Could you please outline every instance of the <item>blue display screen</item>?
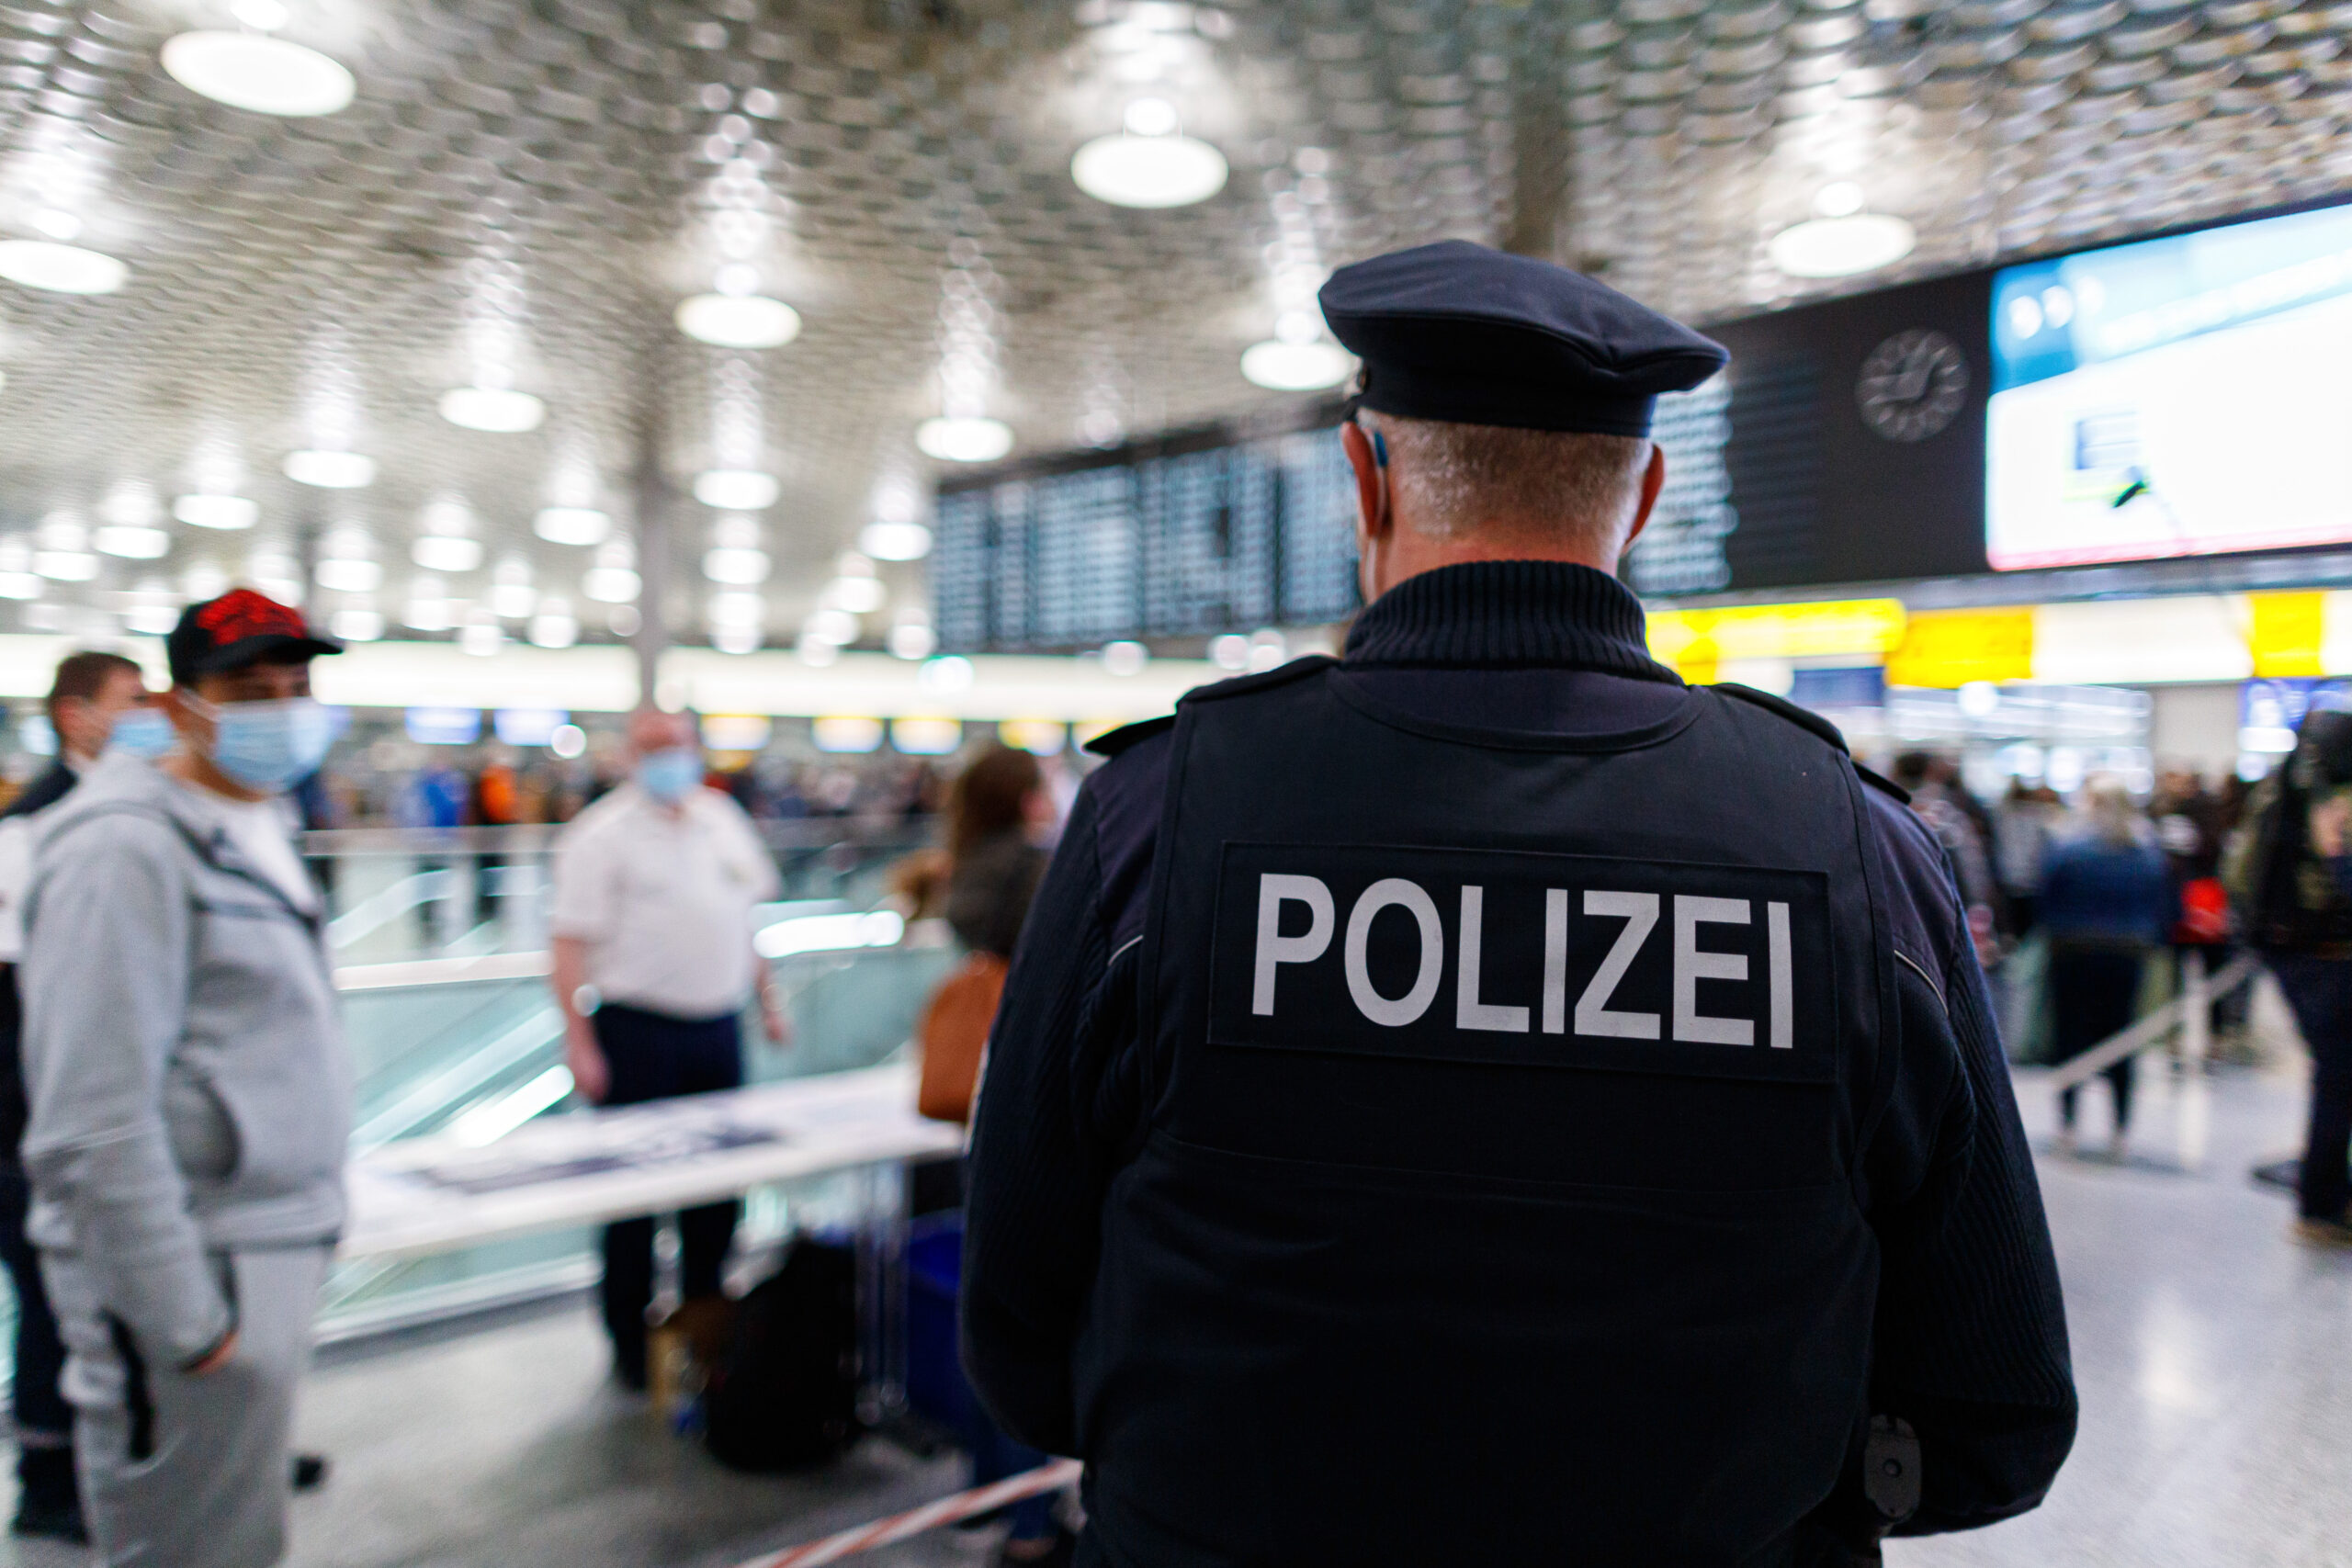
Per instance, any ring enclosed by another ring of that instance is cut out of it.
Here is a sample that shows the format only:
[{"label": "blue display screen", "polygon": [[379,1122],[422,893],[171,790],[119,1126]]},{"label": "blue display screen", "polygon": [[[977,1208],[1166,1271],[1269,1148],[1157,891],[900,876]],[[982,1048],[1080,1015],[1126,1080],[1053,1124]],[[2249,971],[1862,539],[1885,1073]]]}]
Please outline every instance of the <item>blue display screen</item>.
[{"label": "blue display screen", "polygon": [[2006,268],[1996,274],[1992,294],[1994,387],[1987,413],[1986,539],[1989,562],[2001,570],[2343,543],[2352,535],[2352,208],[2338,207],[2266,219]]}]

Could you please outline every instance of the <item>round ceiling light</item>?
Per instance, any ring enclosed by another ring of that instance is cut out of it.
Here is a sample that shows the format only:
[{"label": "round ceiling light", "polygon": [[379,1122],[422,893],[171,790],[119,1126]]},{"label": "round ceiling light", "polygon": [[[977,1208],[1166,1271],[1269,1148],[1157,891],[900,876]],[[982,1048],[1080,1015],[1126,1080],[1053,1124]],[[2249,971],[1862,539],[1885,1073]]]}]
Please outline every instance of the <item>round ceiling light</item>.
[{"label": "round ceiling light", "polygon": [[602,510],[582,507],[549,506],[541,510],[535,518],[534,530],[537,536],[551,543],[585,547],[599,544],[608,536],[611,517]]},{"label": "round ceiling light", "polygon": [[1304,343],[1288,342],[1277,338],[1252,344],[1242,354],[1240,367],[1244,378],[1263,389],[1289,391],[1317,389],[1337,386],[1347,379],[1352,369],[1352,357],[1337,344],[1321,341]]},{"label": "round ceiling light", "polygon": [[156,559],[167,555],[170,547],[170,536],[164,529],[140,525],[109,524],[99,526],[94,533],[92,541],[96,548],[104,553],[130,559]]},{"label": "round ceiling light", "polygon": [[929,528],[916,522],[878,520],[868,524],[861,531],[857,544],[863,553],[877,560],[905,561],[923,558],[932,549],[933,537]]},{"label": "round ceiling light", "polygon": [[758,295],[735,296],[723,293],[707,293],[689,297],[678,305],[673,318],[681,333],[693,339],[715,346],[743,349],[765,349],[788,344],[799,334],[802,319],[791,306],[780,300]]},{"label": "round ceiling light", "polygon": [[194,493],[179,496],[173,504],[173,516],[187,525],[220,530],[240,530],[253,527],[257,520],[259,507],[254,500],[237,495],[216,493]]},{"label": "round ceiling light", "polygon": [[348,106],[356,94],[356,81],[350,70],[326,55],[293,42],[258,33],[223,30],[198,30],[177,35],[165,41],[160,55],[165,71],[190,91],[236,108],[280,117],[311,117],[334,113]]},{"label": "round ceiling light", "polygon": [[434,572],[457,573],[471,571],[480,566],[483,552],[481,544],[473,538],[444,535],[424,535],[412,543],[411,557],[419,567]]},{"label": "round ceiling light", "polygon": [[714,582],[733,585],[755,586],[765,581],[772,573],[772,561],[763,550],[724,546],[708,550],[702,559],[703,575]]},{"label": "round ceiling light", "polygon": [[79,295],[109,294],[121,288],[129,274],[126,265],[115,257],[77,246],[46,241],[14,240],[0,242],[0,277],[31,288]]},{"label": "round ceiling light", "polygon": [[1858,213],[1846,216],[1811,219],[1785,228],[1773,237],[1769,247],[1771,262],[1785,276],[1804,278],[1843,277],[1889,266],[1910,254],[1916,243],[1916,233],[1910,222],[1888,214]]},{"label": "round ceiling light", "polygon": [[781,491],[776,477],[758,469],[710,469],[696,477],[692,490],[696,502],[718,510],[735,512],[757,512],[774,504]]},{"label": "round ceiling light", "polygon": [[338,639],[348,642],[368,642],[380,639],[385,628],[384,615],[372,608],[347,607],[335,611],[330,621],[331,631]]},{"label": "round ceiling light", "polygon": [[339,450],[305,449],[289,453],[284,461],[283,471],[289,479],[310,486],[332,489],[358,489],[371,485],[377,474],[374,459],[359,454]]},{"label": "round ceiling light", "polygon": [[438,406],[441,416],[447,422],[467,429],[493,433],[526,433],[537,429],[545,418],[545,403],[533,394],[510,389],[471,386],[453,389],[442,395]]},{"label": "round ceiling light", "polygon": [[1005,456],[1013,446],[1013,432],[1004,422],[983,416],[937,417],[922,421],[915,434],[916,445],[925,455],[940,460],[967,463],[990,462]]},{"label": "round ceiling light", "polygon": [[330,558],[318,560],[313,571],[313,580],[320,587],[334,592],[355,593],[373,592],[382,585],[383,574],[380,564],[369,559],[346,558]]},{"label": "round ceiling light", "polygon": [[1124,132],[1090,140],[1077,150],[1069,167],[1074,183],[1087,195],[1111,205],[1138,209],[1169,209],[1194,204],[1216,195],[1226,185],[1229,168],[1223,154],[1207,142],[1179,134],[1140,135]]},{"label": "round ceiling light", "polygon": [[842,576],[834,580],[821,592],[831,604],[854,615],[866,615],[880,609],[887,599],[887,589],[876,578]]},{"label": "round ceiling light", "polygon": [[582,580],[582,592],[584,597],[599,603],[617,604],[632,602],[638,597],[641,588],[640,580],[635,570],[623,567],[596,567],[584,573]]}]

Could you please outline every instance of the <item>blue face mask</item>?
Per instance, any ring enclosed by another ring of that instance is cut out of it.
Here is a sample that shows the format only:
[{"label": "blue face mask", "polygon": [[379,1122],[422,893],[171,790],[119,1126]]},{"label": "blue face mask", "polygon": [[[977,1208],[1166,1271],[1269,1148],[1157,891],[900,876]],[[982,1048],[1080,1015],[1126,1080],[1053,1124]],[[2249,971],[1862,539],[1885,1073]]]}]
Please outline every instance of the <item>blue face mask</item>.
[{"label": "blue face mask", "polygon": [[177,739],[175,730],[161,709],[141,706],[129,709],[116,717],[108,737],[107,750],[122,752],[147,761],[166,755],[175,748]]},{"label": "blue face mask", "polygon": [[657,802],[673,807],[684,801],[703,782],[703,767],[700,753],[692,748],[669,748],[645,755],[636,766],[636,779],[641,788]]},{"label": "blue face mask", "polygon": [[214,708],[215,732],[210,759],[223,774],[252,790],[273,794],[282,792],[318,769],[333,741],[332,722],[328,710],[314,699],[305,698],[233,703]]}]

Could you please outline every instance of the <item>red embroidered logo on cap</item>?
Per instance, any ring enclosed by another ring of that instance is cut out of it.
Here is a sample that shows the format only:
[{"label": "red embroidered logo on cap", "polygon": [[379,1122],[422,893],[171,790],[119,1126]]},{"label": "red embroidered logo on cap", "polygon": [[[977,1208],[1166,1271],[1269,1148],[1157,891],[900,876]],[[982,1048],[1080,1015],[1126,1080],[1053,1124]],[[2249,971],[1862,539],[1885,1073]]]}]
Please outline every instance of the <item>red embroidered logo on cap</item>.
[{"label": "red embroidered logo on cap", "polygon": [[251,637],[277,634],[306,638],[310,632],[298,612],[250,589],[236,589],[199,609],[196,623],[209,635],[215,647],[221,647]]}]

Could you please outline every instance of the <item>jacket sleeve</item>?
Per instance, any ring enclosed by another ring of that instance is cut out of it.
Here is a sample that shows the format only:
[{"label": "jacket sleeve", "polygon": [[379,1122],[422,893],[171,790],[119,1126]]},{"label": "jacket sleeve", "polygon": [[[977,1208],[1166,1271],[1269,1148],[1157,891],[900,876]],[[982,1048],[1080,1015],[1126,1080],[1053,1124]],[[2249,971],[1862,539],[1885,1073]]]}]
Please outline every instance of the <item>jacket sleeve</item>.
[{"label": "jacket sleeve", "polygon": [[1069,1453],[1076,1446],[1071,1360],[1096,1263],[1102,1205],[1121,1151],[1114,1127],[1131,1120],[1134,1011],[1139,944],[1129,944],[1113,961],[1104,914],[1096,799],[1083,791],[1031,908],[991,1033],[974,1120],[962,1278],[962,1346],[966,1371],[990,1414],[1017,1439],[1050,1452]]},{"label": "jacket sleeve", "polygon": [[1991,996],[1953,891],[1946,885],[1922,910],[1920,953],[1905,952],[1898,931],[1895,1081],[1864,1162],[1871,1223],[1882,1245],[1883,1269],[1872,1372],[1871,1411],[1909,1420],[1922,1440],[1922,1502],[1899,1535],[1974,1529],[2031,1509],[2041,1501],[2071,1447],[2078,1416],[2059,1278],[2041,1200],[1997,1034]]},{"label": "jacket sleeve", "polygon": [[25,1006],[24,1059],[32,1111],[23,1157],[37,1197],[61,1210],[71,1230],[73,1249],[97,1280],[100,1301],[155,1358],[184,1365],[213,1348],[232,1325],[234,1316],[211,1269],[167,1135],[163,1107],[167,1065],[182,1032],[191,967],[192,912],[171,827],[144,818],[113,816],[68,826],[38,857],[28,940],[19,973]]}]

